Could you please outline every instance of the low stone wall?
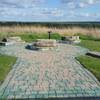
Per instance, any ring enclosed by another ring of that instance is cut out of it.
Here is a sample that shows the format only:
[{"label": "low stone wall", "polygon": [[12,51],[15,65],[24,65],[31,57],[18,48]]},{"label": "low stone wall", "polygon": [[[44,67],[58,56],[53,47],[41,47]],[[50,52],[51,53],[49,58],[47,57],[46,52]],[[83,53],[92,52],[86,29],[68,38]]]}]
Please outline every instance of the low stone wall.
[{"label": "low stone wall", "polygon": [[47,39],[38,39],[34,44],[34,46],[39,47],[53,47],[57,46],[56,41],[57,40],[49,39],[51,40]]},{"label": "low stone wall", "polygon": [[71,43],[80,43],[81,40],[80,40],[79,36],[66,36],[61,38],[63,39],[61,40],[68,41]]},{"label": "low stone wall", "polygon": [[26,42],[22,41],[20,37],[7,37],[9,38],[5,38],[5,42],[4,39],[1,41],[0,42],[0,46],[4,46],[11,45],[17,43],[24,43]]}]

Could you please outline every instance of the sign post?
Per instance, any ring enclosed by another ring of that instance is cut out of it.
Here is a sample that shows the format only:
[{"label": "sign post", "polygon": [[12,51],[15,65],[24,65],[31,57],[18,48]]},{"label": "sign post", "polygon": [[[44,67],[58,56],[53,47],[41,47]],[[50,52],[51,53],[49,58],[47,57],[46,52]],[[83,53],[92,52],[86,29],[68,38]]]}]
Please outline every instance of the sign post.
[{"label": "sign post", "polygon": [[51,39],[51,33],[53,32],[49,31],[48,32],[48,38]]}]

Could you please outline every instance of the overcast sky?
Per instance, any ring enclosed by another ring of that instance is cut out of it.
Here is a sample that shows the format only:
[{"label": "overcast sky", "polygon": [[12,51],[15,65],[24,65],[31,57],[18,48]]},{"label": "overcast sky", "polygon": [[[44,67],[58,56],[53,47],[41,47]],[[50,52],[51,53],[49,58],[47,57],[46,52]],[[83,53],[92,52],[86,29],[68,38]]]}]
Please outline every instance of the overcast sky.
[{"label": "overcast sky", "polygon": [[100,21],[100,0],[0,0],[0,21]]}]

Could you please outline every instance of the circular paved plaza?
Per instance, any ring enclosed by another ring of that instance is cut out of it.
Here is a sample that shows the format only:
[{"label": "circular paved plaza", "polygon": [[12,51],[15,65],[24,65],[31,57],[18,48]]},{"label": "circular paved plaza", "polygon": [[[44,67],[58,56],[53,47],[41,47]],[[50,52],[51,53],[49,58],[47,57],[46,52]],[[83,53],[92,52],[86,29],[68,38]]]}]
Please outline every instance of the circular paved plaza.
[{"label": "circular paved plaza", "polygon": [[43,51],[37,51],[25,49],[26,43],[22,44],[18,44],[10,46],[7,46],[0,48],[0,53],[10,55],[18,57],[16,64],[15,64],[10,72],[2,85],[1,84],[0,91],[0,98],[6,98],[10,99],[15,98],[42,98],[69,97],[90,97],[94,96],[95,97],[100,96],[100,85],[96,78],[79,63],[75,58],[76,56],[83,55],[87,52],[87,50],[83,48],[66,44],[58,44],[58,48],[53,50]]}]

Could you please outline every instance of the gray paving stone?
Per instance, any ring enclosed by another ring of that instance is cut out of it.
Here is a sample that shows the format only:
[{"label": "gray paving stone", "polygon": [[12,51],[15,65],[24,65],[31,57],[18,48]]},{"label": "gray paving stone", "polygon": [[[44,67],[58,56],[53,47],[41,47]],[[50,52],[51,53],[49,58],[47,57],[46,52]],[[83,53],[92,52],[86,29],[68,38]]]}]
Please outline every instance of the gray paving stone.
[{"label": "gray paving stone", "polygon": [[[29,98],[34,98],[38,97],[34,94],[30,95],[29,94]],[[27,97],[26,96],[26,98],[27,98]]]},{"label": "gray paving stone", "polygon": [[37,93],[36,98],[44,98],[44,95],[42,94],[38,94]]},{"label": "gray paving stone", "polygon": [[85,69],[83,67],[79,62],[75,60],[75,57],[79,55],[84,55],[87,51],[86,49],[76,46],[69,45],[65,44],[59,44],[58,46],[58,50],[38,51],[32,51],[25,49],[25,46],[28,44],[24,43],[26,44],[21,44],[9,46],[7,46],[0,48],[0,53],[4,54],[11,55],[18,57],[18,59],[12,70],[11,70],[3,84],[1,85],[0,90],[0,99],[3,98],[7,98],[11,99],[16,98],[47,98],[66,97],[78,97],[85,96],[83,97],[91,96],[89,97],[96,96],[100,96],[100,84],[94,76],[89,72]]}]

